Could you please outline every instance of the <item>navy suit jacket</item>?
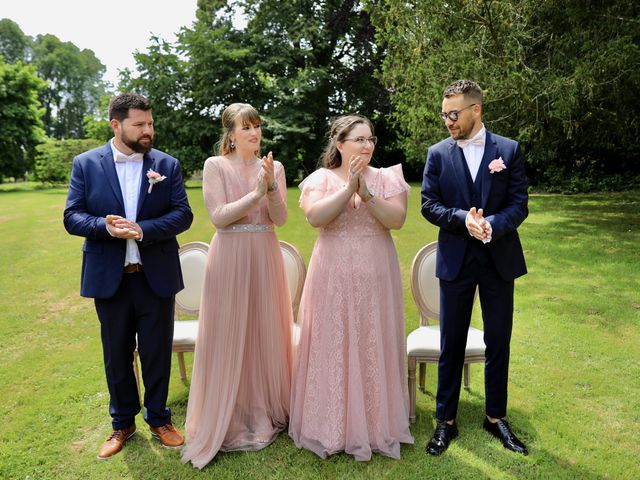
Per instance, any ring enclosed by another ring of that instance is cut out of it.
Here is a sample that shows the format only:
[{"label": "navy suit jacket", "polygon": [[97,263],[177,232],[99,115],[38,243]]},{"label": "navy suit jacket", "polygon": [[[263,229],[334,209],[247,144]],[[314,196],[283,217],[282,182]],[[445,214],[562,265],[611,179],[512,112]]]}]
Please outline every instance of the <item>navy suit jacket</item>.
[{"label": "navy suit jacket", "polygon": [[[478,175],[482,175],[481,205],[472,205],[465,168],[465,159],[462,151],[451,137],[429,148],[423,178],[421,212],[426,219],[439,227],[438,248],[436,263],[436,275],[443,280],[453,281],[461,270],[469,242],[478,241],[469,235],[465,222],[466,216],[471,207],[482,208],[486,219],[490,222],[493,230],[491,242],[485,245],[501,278],[508,282],[526,273],[526,266],[517,228],[528,215],[528,197],[523,155],[517,142],[487,131],[484,155]],[[507,169],[491,174],[487,166],[489,162],[500,157],[504,160]]]},{"label": "navy suit jacket", "polygon": [[[106,229],[105,218],[109,213],[125,217],[125,207],[116,171],[111,146],[109,141],[106,145],[81,154],[74,158],[66,207],[64,213],[64,226],[69,233],[84,237],[81,283],[81,296],[95,298],[109,298],[114,295],[122,279],[126,248],[126,240],[112,237]],[[143,240],[137,243],[144,268],[143,272],[152,290],[160,297],[170,297],[184,287],[179,260],[176,236],[190,227],[193,217],[188,201],[179,164],[176,159],[155,148],[144,155],[136,221],[143,231]],[[149,184],[145,173],[150,169],[166,176],[165,180],[154,185],[149,195],[148,190]]]}]

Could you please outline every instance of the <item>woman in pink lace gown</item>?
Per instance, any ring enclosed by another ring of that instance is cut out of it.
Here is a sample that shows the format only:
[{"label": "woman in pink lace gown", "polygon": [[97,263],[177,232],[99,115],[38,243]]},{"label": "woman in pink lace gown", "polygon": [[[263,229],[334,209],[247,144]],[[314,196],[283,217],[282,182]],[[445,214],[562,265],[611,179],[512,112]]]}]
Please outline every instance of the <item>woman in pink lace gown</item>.
[{"label": "woman in pink lace gown", "polygon": [[248,104],[232,104],[222,114],[224,133],[220,143],[220,156],[207,159],[204,166],[203,190],[206,208],[217,231],[211,242],[206,267],[199,320],[199,328],[186,419],[186,443],[182,455],[182,460],[202,469],[219,451],[258,450],[270,444],[281,430],[285,429],[288,421],[292,356],[291,335],[293,322],[290,297],[280,247],[274,231],[274,224],[283,225],[287,219],[285,174],[281,164],[273,160],[271,153],[261,160],[257,156],[261,141],[260,118],[256,110]]},{"label": "woman in pink lace gown", "polygon": [[409,187],[404,180],[401,165],[378,169],[368,166],[376,144],[371,122],[362,116],[350,115],[337,119],[332,125],[328,145],[323,156],[323,167],[301,182],[301,205],[310,224],[318,229],[319,233],[311,259],[300,308],[301,333],[293,375],[289,433],[297,446],[307,448],[321,457],[343,451],[360,460],[370,460],[373,451],[394,458],[400,458],[400,443],[413,443],[408,421],[408,398],[405,380],[405,345],[402,285],[398,258],[389,230],[401,228],[405,220]]}]

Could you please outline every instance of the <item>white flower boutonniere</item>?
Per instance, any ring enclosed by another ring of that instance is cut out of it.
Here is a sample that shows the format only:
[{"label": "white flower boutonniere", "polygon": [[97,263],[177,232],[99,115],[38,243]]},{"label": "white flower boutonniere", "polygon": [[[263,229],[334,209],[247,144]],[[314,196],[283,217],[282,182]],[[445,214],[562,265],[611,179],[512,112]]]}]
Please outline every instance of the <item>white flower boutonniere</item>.
[{"label": "white flower boutonniere", "polygon": [[491,174],[499,172],[506,169],[507,168],[501,156],[499,158],[492,161],[490,163],[488,167],[490,171]]},{"label": "white flower boutonniere", "polygon": [[148,178],[149,184],[148,193],[151,194],[153,186],[157,183],[161,182],[166,179],[166,176],[162,175],[161,175],[157,172],[151,169],[149,169],[146,174],[147,178]]}]

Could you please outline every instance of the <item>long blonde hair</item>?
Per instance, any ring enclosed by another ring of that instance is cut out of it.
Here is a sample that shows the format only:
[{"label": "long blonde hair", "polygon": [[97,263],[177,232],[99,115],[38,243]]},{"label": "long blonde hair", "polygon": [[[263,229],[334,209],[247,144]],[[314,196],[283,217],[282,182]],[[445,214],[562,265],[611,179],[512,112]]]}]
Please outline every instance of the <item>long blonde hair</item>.
[{"label": "long blonde hair", "polygon": [[340,167],[342,162],[342,158],[340,153],[337,148],[337,142],[343,142],[350,132],[359,124],[366,124],[374,135],[374,127],[369,119],[361,115],[353,114],[339,117],[333,120],[328,135],[328,142],[321,156],[321,165],[326,168],[333,169]]},{"label": "long blonde hair", "polygon": [[[250,126],[261,124],[262,120],[259,114],[255,108],[249,104],[243,103],[234,103],[226,107],[222,114],[221,119],[223,129],[223,133],[218,143],[218,154],[222,156],[227,155],[235,149],[231,147],[231,142],[230,135],[236,125],[236,121],[239,125]],[[259,157],[259,149],[254,153]]]}]

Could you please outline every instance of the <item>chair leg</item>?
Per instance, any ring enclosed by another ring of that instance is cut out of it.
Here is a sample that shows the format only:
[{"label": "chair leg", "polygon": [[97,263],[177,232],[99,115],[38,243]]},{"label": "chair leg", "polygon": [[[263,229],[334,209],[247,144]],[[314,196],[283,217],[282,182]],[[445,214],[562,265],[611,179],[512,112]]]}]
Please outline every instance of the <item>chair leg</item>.
[{"label": "chair leg", "polygon": [[423,393],[427,392],[426,391],[425,381],[426,373],[426,363],[422,362],[421,361],[418,365],[419,371],[419,383],[420,391]]},{"label": "chair leg", "polygon": [[182,383],[186,382],[186,371],[183,352],[177,352],[179,367],[181,379],[184,382]]},{"label": "chair leg", "polygon": [[138,353],[137,348],[134,352],[133,363],[134,374],[136,381],[137,388],[140,401],[142,402],[141,389],[140,375],[138,363]]},{"label": "chair leg", "polygon": [[470,364],[465,362],[463,370],[464,374],[464,386],[465,390],[469,391],[470,389]]},{"label": "chair leg", "polygon": [[416,419],[416,361],[415,357],[409,357],[408,362],[408,379],[409,401],[409,417],[410,423],[414,423]]}]

